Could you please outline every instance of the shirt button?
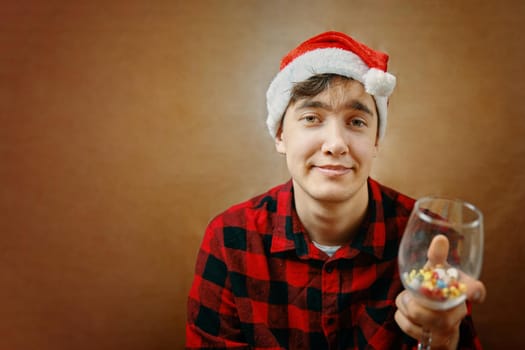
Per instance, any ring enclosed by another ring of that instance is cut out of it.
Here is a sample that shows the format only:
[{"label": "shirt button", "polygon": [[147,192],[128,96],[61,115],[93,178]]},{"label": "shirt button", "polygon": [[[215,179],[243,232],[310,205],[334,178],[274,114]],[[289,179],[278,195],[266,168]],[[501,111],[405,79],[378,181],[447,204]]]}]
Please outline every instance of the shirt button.
[{"label": "shirt button", "polygon": [[325,269],[326,272],[328,273],[332,273],[334,269],[334,268],[331,264],[329,267],[328,265]]},{"label": "shirt button", "polygon": [[327,320],[327,324],[330,325],[330,326],[334,324],[335,320],[334,318],[330,318]]}]

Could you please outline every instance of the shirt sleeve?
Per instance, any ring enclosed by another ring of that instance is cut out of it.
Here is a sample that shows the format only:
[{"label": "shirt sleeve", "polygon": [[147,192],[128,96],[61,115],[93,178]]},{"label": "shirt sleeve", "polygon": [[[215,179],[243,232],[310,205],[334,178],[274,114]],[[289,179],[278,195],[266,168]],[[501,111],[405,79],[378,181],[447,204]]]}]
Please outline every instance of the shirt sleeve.
[{"label": "shirt sleeve", "polygon": [[471,313],[472,309],[472,306],[470,302],[467,302],[467,315],[462,321],[460,325],[460,337],[458,345],[458,350],[482,350],[482,346],[474,327]]},{"label": "shirt sleeve", "polygon": [[186,350],[209,349],[249,349],[248,344],[244,341],[229,279],[227,263],[224,254],[223,231],[217,218],[207,227],[197,258],[194,278],[189,295],[187,309],[186,338]]}]

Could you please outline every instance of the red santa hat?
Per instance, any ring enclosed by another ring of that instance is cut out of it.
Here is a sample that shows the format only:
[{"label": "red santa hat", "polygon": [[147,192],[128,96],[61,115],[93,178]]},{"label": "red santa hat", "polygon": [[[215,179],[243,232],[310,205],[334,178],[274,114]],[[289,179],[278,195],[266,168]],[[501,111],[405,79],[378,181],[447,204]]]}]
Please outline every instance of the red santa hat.
[{"label": "red santa hat", "polygon": [[379,117],[379,140],[384,136],[386,128],[388,98],[396,85],[396,78],[391,74],[386,72],[388,59],[388,55],[370,48],[343,33],[330,31],[318,35],[302,43],[285,56],[281,62],[280,70],[271,83],[267,91],[267,107],[268,111],[267,124],[271,136],[275,137],[279,128],[282,118],[291,98],[291,92],[294,84],[304,81],[315,75],[329,73],[345,76],[361,82],[364,86],[366,91],[374,97]]}]

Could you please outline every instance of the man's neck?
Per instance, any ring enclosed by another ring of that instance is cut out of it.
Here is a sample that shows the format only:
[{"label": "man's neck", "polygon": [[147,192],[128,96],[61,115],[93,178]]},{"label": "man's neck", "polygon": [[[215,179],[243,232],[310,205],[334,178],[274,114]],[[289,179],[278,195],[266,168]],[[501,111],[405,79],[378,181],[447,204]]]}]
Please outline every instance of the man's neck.
[{"label": "man's neck", "polygon": [[307,194],[296,188],[294,193],[295,205],[299,218],[306,230],[312,240],[324,245],[340,245],[350,242],[354,237],[360,225],[365,218],[368,205],[368,187],[366,183],[354,196],[348,200],[343,202],[321,202],[311,197]]}]

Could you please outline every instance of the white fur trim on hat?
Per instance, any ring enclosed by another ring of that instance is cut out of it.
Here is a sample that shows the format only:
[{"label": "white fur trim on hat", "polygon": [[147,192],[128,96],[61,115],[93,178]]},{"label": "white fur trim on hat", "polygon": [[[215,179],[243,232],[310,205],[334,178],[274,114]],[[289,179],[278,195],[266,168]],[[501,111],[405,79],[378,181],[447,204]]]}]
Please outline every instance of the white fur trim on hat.
[{"label": "white fur trim on hat", "polygon": [[394,76],[377,68],[369,68],[360,57],[350,51],[337,48],[322,48],[306,52],[292,61],[277,74],[271,83],[266,93],[268,110],[267,125],[271,136],[275,138],[285,111],[288,106],[294,84],[304,81],[315,75],[329,73],[345,76],[356,80],[362,83],[368,93],[374,96],[379,116],[379,139],[383,137],[386,129],[387,111],[387,101],[395,86],[396,80]]}]

